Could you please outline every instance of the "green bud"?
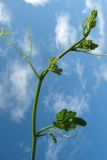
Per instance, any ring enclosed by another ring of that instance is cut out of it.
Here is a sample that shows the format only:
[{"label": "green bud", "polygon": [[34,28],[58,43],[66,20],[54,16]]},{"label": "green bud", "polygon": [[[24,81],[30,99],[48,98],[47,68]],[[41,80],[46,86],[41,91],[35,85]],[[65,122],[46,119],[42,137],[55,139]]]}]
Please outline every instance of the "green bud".
[{"label": "green bud", "polygon": [[83,35],[85,36],[89,33],[92,28],[96,27],[96,23],[97,11],[96,10],[92,10],[89,16],[83,20],[82,26],[83,30]]},{"label": "green bud", "polygon": [[94,18],[98,17],[97,16],[97,10],[93,10],[92,9],[91,14],[93,17]]}]

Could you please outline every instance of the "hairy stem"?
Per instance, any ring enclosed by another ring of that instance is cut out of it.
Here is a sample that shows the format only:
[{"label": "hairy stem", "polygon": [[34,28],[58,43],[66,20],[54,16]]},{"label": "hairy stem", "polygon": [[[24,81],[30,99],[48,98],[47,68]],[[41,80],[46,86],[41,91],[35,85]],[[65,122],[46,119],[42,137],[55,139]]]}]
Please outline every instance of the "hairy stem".
[{"label": "hairy stem", "polygon": [[37,137],[35,133],[36,131],[36,118],[37,108],[38,100],[40,92],[42,81],[42,79],[39,79],[38,82],[35,95],[34,100],[33,108],[32,115],[32,147],[31,160],[35,160],[36,159],[35,156],[36,158],[35,152],[36,154],[36,149]]}]

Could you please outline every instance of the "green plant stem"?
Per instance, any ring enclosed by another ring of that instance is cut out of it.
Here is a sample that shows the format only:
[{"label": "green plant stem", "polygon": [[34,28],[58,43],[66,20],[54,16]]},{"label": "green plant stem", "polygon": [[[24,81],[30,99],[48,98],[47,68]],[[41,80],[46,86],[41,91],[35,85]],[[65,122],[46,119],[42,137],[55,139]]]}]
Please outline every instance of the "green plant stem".
[{"label": "green plant stem", "polygon": [[75,43],[71,46],[65,50],[60,54],[57,56],[58,61],[60,59],[69,52],[72,51],[74,51],[74,48],[80,43],[85,40],[86,37],[82,37],[79,41]]},{"label": "green plant stem", "polygon": [[76,47],[87,38],[91,30],[90,28],[89,30],[85,36],[84,36],[79,40],[71,46],[65,50],[60,54],[57,56],[58,61],[60,59],[69,52],[71,51],[75,51],[75,47]]},{"label": "green plant stem", "polygon": [[41,134],[37,136],[39,138],[45,136],[49,136],[51,134],[47,133],[43,133],[45,134]]},{"label": "green plant stem", "polygon": [[31,160],[35,160],[36,158],[36,147],[37,141],[37,137],[36,137],[32,135],[32,147],[31,156]]},{"label": "green plant stem", "polygon": [[36,147],[37,139],[37,135],[35,134],[36,130],[36,118],[37,108],[38,100],[40,92],[42,81],[41,77],[38,81],[38,82],[35,95],[34,100],[33,108],[32,115],[32,147],[31,160],[35,160],[36,159],[35,156],[36,158],[35,152],[36,154]]},{"label": "green plant stem", "polygon": [[45,127],[40,130],[36,133],[38,135],[43,132],[47,130],[55,127],[54,125],[50,125],[50,126]]}]

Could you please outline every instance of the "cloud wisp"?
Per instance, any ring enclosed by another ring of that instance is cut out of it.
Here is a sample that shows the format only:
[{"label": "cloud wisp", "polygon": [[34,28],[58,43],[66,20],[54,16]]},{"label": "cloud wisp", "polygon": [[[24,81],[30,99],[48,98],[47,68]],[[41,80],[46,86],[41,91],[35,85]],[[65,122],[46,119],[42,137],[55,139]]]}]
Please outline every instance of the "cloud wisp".
[{"label": "cloud wisp", "polygon": [[29,85],[29,81],[32,76],[31,72],[28,67],[29,66],[24,66],[18,63],[16,63],[15,62],[14,67],[11,71],[11,73],[9,77],[11,86],[11,91],[12,97],[14,97],[15,98],[17,103],[16,105],[17,106],[13,108],[11,112],[11,118],[14,120],[19,121],[24,118],[25,114],[29,107],[30,103],[30,96]]},{"label": "cloud wisp", "polygon": [[94,71],[94,76],[96,79],[96,83],[94,87],[94,91],[96,92],[96,91],[99,87],[101,83],[105,81],[106,83],[107,81],[107,64],[103,63],[104,64],[100,64],[99,67],[95,68]]},{"label": "cloud wisp", "polygon": [[47,150],[45,156],[45,160],[51,160],[49,159],[54,160],[58,160],[58,156],[64,145],[62,144],[64,144],[61,140],[60,138],[57,145],[53,143],[54,142],[49,139],[48,141],[48,145]]},{"label": "cloud wisp", "polygon": [[71,110],[75,111],[80,115],[81,115],[89,109],[88,104],[88,95],[85,95],[81,94],[73,96],[71,95],[65,95],[65,94],[52,91],[51,91],[47,97],[46,96],[44,102],[45,106],[52,106],[51,111],[54,111],[56,113],[62,109],[65,108],[67,108]]},{"label": "cloud wisp", "polygon": [[0,1],[0,23],[3,24],[8,25],[6,24],[10,25],[11,19],[11,15],[10,11],[5,4],[5,3]]},{"label": "cloud wisp", "polygon": [[32,5],[33,6],[43,6],[51,1],[49,0],[22,0],[25,2]]},{"label": "cloud wisp", "polygon": [[85,66],[79,61],[81,60],[76,60],[78,61],[74,64],[76,65],[75,69],[79,79],[79,81],[83,89],[85,89],[86,85],[86,80],[84,76],[84,72],[85,68],[84,70]]},{"label": "cloud wisp", "polygon": [[31,101],[31,95],[32,93],[30,89],[30,81],[32,77],[32,73],[28,67],[28,66],[22,64],[18,62],[14,62],[14,63],[10,65],[8,73],[4,73],[4,77],[2,72],[2,77],[0,87],[0,111],[2,112],[4,111],[9,113],[12,120],[18,122],[19,122],[25,118],[25,114],[29,108]]},{"label": "cloud wisp", "polygon": [[55,31],[55,39],[57,47],[59,47],[63,48],[67,47],[73,43],[73,41],[74,43],[77,37],[77,33],[75,28],[71,25],[70,21],[70,17],[68,13],[60,13],[57,17]]}]

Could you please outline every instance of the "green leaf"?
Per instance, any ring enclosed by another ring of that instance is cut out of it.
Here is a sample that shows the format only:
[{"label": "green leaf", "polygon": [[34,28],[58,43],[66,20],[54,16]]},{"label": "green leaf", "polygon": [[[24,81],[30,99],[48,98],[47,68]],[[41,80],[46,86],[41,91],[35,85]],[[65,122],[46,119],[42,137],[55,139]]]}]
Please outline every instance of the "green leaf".
[{"label": "green leaf", "polygon": [[53,125],[58,128],[62,130],[68,131],[76,128],[78,126],[76,125],[85,126],[86,125],[86,121],[83,119],[79,117],[76,117],[76,112],[70,111],[66,110],[68,109],[63,109],[58,113],[56,115],[56,121],[53,122]]},{"label": "green leaf", "polygon": [[86,126],[87,124],[87,123],[84,119],[77,117],[76,116],[73,120],[73,124],[74,123],[81,126]]},{"label": "green leaf", "polygon": [[51,59],[50,57],[48,68],[49,70],[59,75],[61,75],[61,74],[63,71],[61,68],[60,69],[56,63],[55,58],[57,57],[52,57]]},{"label": "green leaf", "polygon": [[79,48],[80,48],[87,51],[89,50],[93,50],[97,48],[99,46],[91,40],[89,39],[87,39],[81,43],[78,47]]},{"label": "green leaf", "polygon": [[65,120],[66,118],[75,117],[76,116],[76,112],[68,111],[66,110],[68,109],[63,109],[58,113],[56,114],[56,118],[59,120]]}]

